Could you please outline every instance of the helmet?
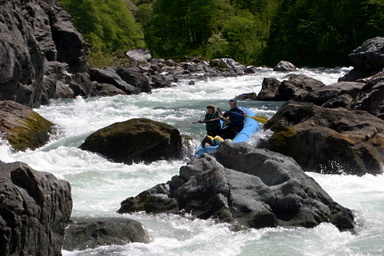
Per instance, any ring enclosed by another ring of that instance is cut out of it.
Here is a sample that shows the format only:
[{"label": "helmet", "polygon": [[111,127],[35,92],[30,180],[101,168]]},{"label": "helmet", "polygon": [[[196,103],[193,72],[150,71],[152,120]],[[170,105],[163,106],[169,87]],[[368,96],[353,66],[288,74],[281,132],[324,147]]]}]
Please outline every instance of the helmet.
[{"label": "helmet", "polygon": [[229,102],[233,102],[237,103],[237,99],[233,98],[234,99],[230,99]]},{"label": "helmet", "polygon": [[215,106],[213,104],[209,104],[206,108],[210,108],[215,109]]}]

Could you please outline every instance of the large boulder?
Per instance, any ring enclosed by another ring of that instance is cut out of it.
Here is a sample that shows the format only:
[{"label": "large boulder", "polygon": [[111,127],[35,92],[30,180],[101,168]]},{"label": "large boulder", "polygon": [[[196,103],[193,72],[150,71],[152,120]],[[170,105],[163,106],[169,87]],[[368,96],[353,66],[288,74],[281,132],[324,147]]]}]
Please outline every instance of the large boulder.
[{"label": "large boulder", "polygon": [[281,226],[296,227],[313,227],[323,222],[331,222],[341,230],[350,230],[354,228],[352,212],[334,201],[313,179],[307,176],[297,163],[293,159],[274,152],[254,148],[245,143],[231,143],[223,142],[214,156],[205,154],[201,158],[194,159],[187,165],[180,168],[179,175],[172,177],[172,180],[164,184],[160,184],[139,194],[135,197],[128,198],[122,202],[118,212],[123,213],[137,211],[143,211],[155,213],[162,212],[184,213],[186,212],[203,219],[213,218],[223,222],[229,222],[238,227],[248,227],[257,228]]},{"label": "large boulder", "polygon": [[65,229],[69,220],[72,209],[71,189],[69,183],[65,181],[56,179],[52,174],[44,172],[39,172],[34,170],[22,162],[8,163],[0,162],[0,255],[41,255],[54,256],[61,255]]},{"label": "large boulder", "polygon": [[71,97],[78,95],[88,95],[90,88],[90,82],[88,72],[88,63],[86,57],[87,50],[85,42],[79,32],[77,32],[70,20],[69,14],[56,5],[55,1],[42,1],[32,0],[22,1],[11,0],[2,2],[0,12],[0,100],[12,100],[31,107],[38,107],[42,104],[47,104],[50,98],[56,98],[56,87],[68,86],[66,96]]},{"label": "large boulder", "polygon": [[134,162],[143,162],[148,163],[159,160],[182,158],[182,138],[179,131],[175,127],[159,122],[144,118],[136,118],[123,122],[115,123],[109,126],[99,130],[89,136],[80,147],[81,149],[99,153],[117,162],[123,162],[130,165]]},{"label": "large boulder", "polygon": [[256,100],[272,101],[273,100],[274,101],[280,85],[281,85],[281,83],[277,78],[273,77],[266,77],[268,78],[264,78],[262,82],[262,87],[260,91],[256,97]]},{"label": "large boulder", "polygon": [[311,103],[290,102],[283,105],[263,128],[273,130],[273,134],[268,140],[267,147],[271,150],[282,153],[295,159],[305,171],[312,171],[324,173],[337,173],[342,172],[350,174],[363,175],[367,173],[378,174],[383,172],[382,167],[384,163],[384,121],[372,115],[365,111],[353,111],[342,108],[326,108],[317,106]]},{"label": "large boulder", "polygon": [[[316,88],[309,92],[301,94],[297,96],[293,99],[294,101],[307,102],[311,102],[317,105],[321,106],[327,104],[324,106],[329,106],[329,102],[334,101],[339,98],[343,97],[348,94],[350,102],[346,102],[342,105],[340,104],[336,107],[345,107],[349,105],[352,101],[352,99],[356,97],[365,84],[360,82],[339,82],[335,83],[322,87]],[[334,107],[336,105],[331,105]]]},{"label": "large boulder", "polygon": [[43,117],[28,107],[16,102],[6,100],[8,101],[0,101],[0,132],[12,147],[15,151],[30,149],[35,149],[42,146],[47,143],[50,137],[50,134],[53,130],[54,124]]},{"label": "large boulder", "polygon": [[280,82],[275,78],[264,79],[263,81],[261,90],[256,98],[258,100],[286,101],[298,96],[301,94],[309,92],[319,88],[325,87],[325,84],[318,80],[312,78],[305,75],[295,74],[291,74],[286,77],[288,78]]},{"label": "large boulder", "polygon": [[343,77],[338,80],[343,81],[355,81],[362,78],[369,77],[383,70],[384,66],[384,37],[376,37],[367,40],[360,46],[354,50],[351,54],[348,55],[348,59],[350,63],[354,68],[347,74]]},{"label": "large boulder", "polygon": [[129,95],[134,94],[138,94],[142,92],[151,92],[150,84],[148,78],[146,77],[135,68],[113,67],[109,67],[107,68],[94,68],[90,69],[91,80],[96,82],[100,84],[109,84],[124,92],[125,94]]},{"label": "large boulder", "polygon": [[145,243],[149,243],[149,236],[143,225],[139,222],[131,219],[123,218],[116,218],[98,217],[100,218],[71,219],[71,223],[66,227],[63,248],[65,250],[71,251],[76,250],[84,250],[100,246],[111,245],[123,245],[134,242]]}]

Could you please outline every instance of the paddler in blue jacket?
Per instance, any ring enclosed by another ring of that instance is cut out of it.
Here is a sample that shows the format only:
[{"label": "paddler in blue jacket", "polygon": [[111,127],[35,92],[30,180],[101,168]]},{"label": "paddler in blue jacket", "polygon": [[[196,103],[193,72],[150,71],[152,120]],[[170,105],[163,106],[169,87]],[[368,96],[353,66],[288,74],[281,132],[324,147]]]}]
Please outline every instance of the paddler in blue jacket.
[{"label": "paddler in blue jacket", "polygon": [[230,101],[229,99],[230,110],[226,111],[223,114],[220,108],[218,108],[219,113],[223,116],[225,117],[229,117],[229,125],[223,129],[222,130],[221,137],[224,139],[230,139],[232,140],[237,134],[239,132],[244,128],[244,122],[246,114],[246,113],[241,107],[237,107],[237,100],[235,99],[231,99]]}]

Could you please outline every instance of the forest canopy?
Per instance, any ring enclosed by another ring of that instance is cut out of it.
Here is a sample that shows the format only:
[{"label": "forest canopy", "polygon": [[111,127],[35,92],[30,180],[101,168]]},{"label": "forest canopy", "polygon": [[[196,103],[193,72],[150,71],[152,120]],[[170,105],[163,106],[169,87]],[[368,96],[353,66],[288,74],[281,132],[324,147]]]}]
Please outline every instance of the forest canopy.
[{"label": "forest canopy", "polygon": [[346,57],[354,49],[367,39],[378,36],[384,36],[384,0],[340,0],[336,1],[324,0],[172,0],[60,0],[59,4],[72,15],[72,20],[91,47],[91,53],[97,56],[114,54],[135,48],[148,48],[154,57],[180,59],[187,55],[207,59],[223,57],[230,57],[243,64],[262,65],[272,66],[281,60],[288,60],[298,66],[320,66],[331,67],[345,64]]}]

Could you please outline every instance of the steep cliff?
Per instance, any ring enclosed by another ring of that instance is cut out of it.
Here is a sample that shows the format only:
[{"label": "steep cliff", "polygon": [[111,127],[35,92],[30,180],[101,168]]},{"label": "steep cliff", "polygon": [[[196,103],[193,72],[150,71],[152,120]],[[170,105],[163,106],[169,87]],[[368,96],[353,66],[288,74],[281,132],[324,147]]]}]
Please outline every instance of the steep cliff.
[{"label": "steep cliff", "polygon": [[91,87],[88,71],[88,63],[86,57],[87,50],[85,42],[80,34],[74,27],[70,20],[70,15],[67,13],[52,0],[0,0],[0,100],[12,100],[31,107],[37,107],[48,102],[52,98],[68,98],[80,95],[88,95]]}]

